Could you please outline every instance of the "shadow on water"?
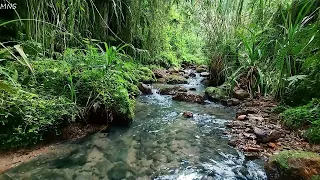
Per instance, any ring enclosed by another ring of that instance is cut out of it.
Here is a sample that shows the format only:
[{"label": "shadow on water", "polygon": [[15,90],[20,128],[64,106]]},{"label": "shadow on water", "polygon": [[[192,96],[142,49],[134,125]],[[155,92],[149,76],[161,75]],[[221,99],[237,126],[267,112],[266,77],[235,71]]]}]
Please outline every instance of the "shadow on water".
[{"label": "shadow on water", "polygon": [[[224,124],[234,117],[235,111],[216,104],[201,105],[181,102],[173,102],[169,96],[163,96],[156,94],[141,97],[137,100],[135,120],[130,128],[113,128],[107,133],[97,133],[80,141],[64,144],[54,147],[65,152],[59,154],[42,156],[30,162],[21,165],[2,174],[2,179],[29,179],[33,180],[54,179],[68,179],[72,180],[91,179],[117,180],[124,179],[145,179],[168,180],[182,179],[191,180],[228,179],[251,180],[266,179],[262,160],[248,161],[243,154],[228,145],[228,137],[222,133],[225,129]],[[190,111],[194,113],[194,118],[190,119],[181,118],[183,111]]]}]

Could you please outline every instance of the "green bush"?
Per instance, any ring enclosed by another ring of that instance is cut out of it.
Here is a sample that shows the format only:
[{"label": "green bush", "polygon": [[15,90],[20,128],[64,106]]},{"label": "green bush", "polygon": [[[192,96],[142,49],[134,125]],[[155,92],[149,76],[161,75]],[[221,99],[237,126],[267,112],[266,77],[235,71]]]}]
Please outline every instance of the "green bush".
[{"label": "green bush", "polygon": [[62,123],[75,120],[77,113],[74,103],[67,99],[62,97],[50,96],[44,96],[28,92],[20,87],[12,89],[11,93],[4,92],[0,92],[0,139],[1,149],[11,147],[26,146],[24,145],[34,144],[42,140],[44,134],[58,134],[58,129]]},{"label": "green bush", "polygon": [[320,141],[320,109],[319,104],[320,106],[320,100],[318,99],[314,99],[306,105],[287,109],[281,114],[284,124],[290,128],[295,129],[305,128],[307,129],[304,135],[309,141],[315,143],[319,143]]},{"label": "green bush", "polygon": [[113,47],[106,47],[105,51],[101,52],[96,48],[89,46],[86,50],[67,49],[61,58],[56,60],[48,58],[39,58],[30,61],[33,68],[33,72],[20,63],[13,61],[5,62],[4,67],[8,70],[8,74],[16,81],[15,84],[5,81],[12,86],[10,91],[0,91],[1,100],[0,105],[0,137],[1,148],[6,148],[24,146],[39,142],[49,134],[60,134],[61,126],[72,121],[85,119],[93,111],[99,109],[106,112],[112,112],[123,119],[116,119],[114,120],[130,123],[134,116],[134,96],[138,95],[139,91],[136,85],[140,81],[154,81],[154,76],[151,70],[131,60],[117,48]]}]

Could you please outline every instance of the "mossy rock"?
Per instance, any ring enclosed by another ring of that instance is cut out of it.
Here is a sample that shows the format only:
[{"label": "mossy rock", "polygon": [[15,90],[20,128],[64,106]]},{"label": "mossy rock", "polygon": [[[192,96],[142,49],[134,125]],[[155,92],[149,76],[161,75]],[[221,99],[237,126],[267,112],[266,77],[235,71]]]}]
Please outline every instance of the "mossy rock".
[{"label": "mossy rock", "polygon": [[171,75],[166,78],[166,82],[169,84],[186,84],[188,82],[186,78],[182,76],[175,75]]},{"label": "mossy rock", "polygon": [[315,153],[310,152],[296,151],[284,151],[280,153],[269,158],[269,159],[265,166],[266,172],[269,179],[274,180],[300,180],[319,179],[320,171],[320,155]]},{"label": "mossy rock", "polygon": [[227,96],[227,94],[225,90],[221,88],[217,87],[208,87],[207,89],[206,87],[205,94],[208,96],[209,100],[217,101],[221,101],[221,100],[226,98]]}]

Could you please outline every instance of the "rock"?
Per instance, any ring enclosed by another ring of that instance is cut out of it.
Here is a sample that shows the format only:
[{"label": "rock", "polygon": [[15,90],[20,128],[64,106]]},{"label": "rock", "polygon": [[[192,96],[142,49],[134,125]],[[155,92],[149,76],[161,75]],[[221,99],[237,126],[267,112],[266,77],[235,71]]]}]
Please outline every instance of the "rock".
[{"label": "rock", "polygon": [[236,106],[240,104],[240,101],[239,100],[235,98],[230,98],[232,99],[228,99],[227,102],[227,106]]},{"label": "rock", "polygon": [[246,91],[242,89],[237,89],[239,90],[235,90],[233,93],[233,96],[236,98],[240,100],[243,100],[251,96],[250,95],[247,91]]},{"label": "rock", "polygon": [[205,72],[209,69],[208,68],[206,65],[201,65],[196,68],[196,72],[200,73]]},{"label": "rock", "polygon": [[196,72],[199,73],[206,72],[207,70],[207,68],[201,67],[202,66],[196,68]]},{"label": "rock", "polygon": [[193,117],[193,113],[189,111],[185,111],[182,116],[186,118],[192,118]]},{"label": "rock", "polygon": [[164,78],[166,73],[165,70],[157,69],[153,69],[155,70],[152,70],[154,74],[157,79],[162,78]]},{"label": "rock", "polygon": [[271,143],[271,142],[267,144],[270,148],[276,148],[277,146],[275,143]]},{"label": "rock", "polygon": [[185,78],[182,76],[175,75],[171,75],[166,78],[166,82],[169,84],[186,84],[187,82],[186,78]]},{"label": "rock", "polygon": [[265,168],[268,179],[273,180],[304,180],[319,179],[320,173],[320,155],[315,153],[299,151],[283,151],[278,154],[271,156],[265,165]]},{"label": "rock", "polygon": [[200,73],[200,76],[203,77],[209,77],[210,75],[211,74],[207,72],[204,72]]},{"label": "rock", "polygon": [[265,119],[260,115],[252,114],[248,114],[248,116],[247,116],[249,120],[259,121],[263,121]]},{"label": "rock", "polygon": [[181,86],[176,86],[178,87],[171,87],[160,89],[159,92],[161,95],[175,95],[180,92],[187,92],[187,89]]},{"label": "rock", "polygon": [[196,73],[192,72],[188,75],[193,78],[196,77]]},{"label": "rock", "polygon": [[204,102],[204,98],[200,95],[195,94],[183,93],[178,93],[171,99],[178,101],[190,102],[195,103],[203,104]]},{"label": "rock", "polygon": [[141,83],[139,83],[138,86],[139,90],[144,94],[153,94],[152,91],[151,87],[145,84]]},{"label": "rock", "polygon": [[256,147],[252,147],[248,146],[250,147],[246,147],[245,146],[244,151],[249,152],[259,152],[262,150],[260,148]]},{"label": "rock", "polygon": [[256,138],[257,142],[262,143],[266,143],[273,142],[280,138],[281,137],[281,133],[279,131],[273,130],[269,131],[263,130],[259,128],[254,127],[256,128],[254,128],[254,133],[256,136]]},{"label": "rock", "polygon": [[238,120],[242,121],[247,119],[247,115],[240,115],[237,117],[237,121]]},{"label": "rock", "polygon": [[236,139],[231,139],[228,141],[228,145],[233,146],[231,147],[236,147],[238,143],[238,140]]},{"label": "rock", "polygon": [[196,88],[194,87],[189,88],[190,91],[196,91]]},{"label": "rock", "polygon": [[121,180],[126,178],[126,173],[131,171],[131,169],[129,165],[123,162],[120,162],[118,163],[108,171],[108,179],[113,180]]},{"label": "rock", "polygon": [[202,79],[201,82],[204,86],[209,86],[210,82],[210,80],[209,80],[205,78],[206,79]]},{"label": "rock", "polygon": [[254,108],[246,108],[238,110],[236,114],[238,115],[236,116],[241,115],[245,115],[258,113],[256,112],[258,111]]},{"label": "rock", "polygon": [[226,127],[232,128],[235,127],[239,128],[240,127],[245,127],[246,124],[244,122],[238,121],[233,121],[231,122],[227,124],[226,123]]},{"label": "rock", "polygon": [[227,96],[225,92],[225,91],[222,90],[222,89],[215,87],[208,87],[207,89],[206,87],[205,94],[208,96],[209,100],[217,101],[221,101],[220,100],[225,98]]},{"label": "rock", "polygon": [[166,81],[166,79],[164,78],[159,78],[158,80],[157,78],[157,83],[165,83]]},{"label": "rock", "polygon": [[175,67],[170,67],[168,70],[169,73],[179,73],[179,68]]}]

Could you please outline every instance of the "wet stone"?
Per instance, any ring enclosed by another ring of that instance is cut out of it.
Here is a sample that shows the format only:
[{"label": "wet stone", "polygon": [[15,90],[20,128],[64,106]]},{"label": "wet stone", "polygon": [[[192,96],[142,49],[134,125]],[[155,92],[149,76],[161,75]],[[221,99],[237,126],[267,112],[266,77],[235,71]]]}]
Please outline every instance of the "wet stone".
[{"label": "wet stone", "polygon": [[128,149],[121,149],[119,152],[117,159],[117,161],[126,161],[128,154]]},{"label": "wet stone", "polygon": [[118,162],[120,163],[117,163],[114,167],[109,170],[108,174],[108,178],[111,180],[119,180],[124,179],[126,178],[126,174],[129,170],[131,173],[131,167],[127,164],[122,162]]}]

